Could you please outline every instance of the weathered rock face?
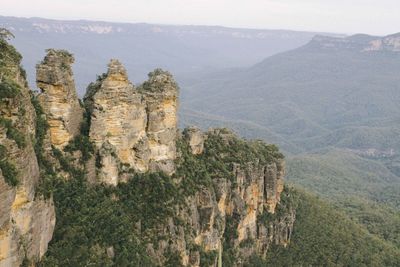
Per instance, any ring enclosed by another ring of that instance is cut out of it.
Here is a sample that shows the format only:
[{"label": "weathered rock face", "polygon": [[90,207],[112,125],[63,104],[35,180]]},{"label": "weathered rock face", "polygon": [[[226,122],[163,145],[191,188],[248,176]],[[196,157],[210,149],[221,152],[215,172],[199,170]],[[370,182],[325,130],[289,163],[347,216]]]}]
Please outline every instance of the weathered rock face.
[{"label": "weathered rock face", "polygon": [[175,144],[177,125],[177,86],[169,73],[157,70],[149,75],[149,80],[139,88],[135,88],[128,79],[125,68],[116,60],[111,60],[107,74],[90,87],[84,99],[86,107],[91,115],[90,138],[95,144],[97,151],[97,179],[90,178],[90,180],[114,185],[125,179],[124,172],[130,169],[138,172],[155,171],[162,171],[171,175],[174,171],[174,160],[176,156]]},{"label": "weathered rock face", "polygon": [[186,129],[185,129],[184,133],[183,133],[186,139],[187,139],[192,152],[195,155],[197,155],[202,153],[204,148],[204,141],[205,137],[201,130],[195,127],[191,127]]},{"label": "weathered rock face", "polygon": [[382,51],[386,50],[387,51],[400,52],[400,34],[396,34],[394,35],[390,35],[382,38],[378,38],[369,42],[369,46],[364,49],[364,51]]},{"label": "weathered rock face", "polygon": [[[116,60],[110,60],[107,73],[90,85],[84,101],[90,127],[88,139],[87,129],[70,145],[94,145],[95,155],[84,160],[82,147],[74,149],[67,145],[79,133],[83,112],[76,95],[71,68],[72,56],[64,51],[49,50],[43,62],[37,66],[37,82],[42,91],[39,97],[50,127],[47,135],[41,137],[41,153],[31,145],[39,140],[35,137],[38,119],[30,98],[29,90],[19,68],[19,63],[15,66],[6,66],[8,78],[16,83],[17,94],[7,93],[0,101],[0,266],[19,266],[25,258],[32,262],[38,261],[46,251],[55,226],[55,213],[52,198],[46,200],[36,193],[42,174],[47,174],[43,167],[43,156],[57,176],[84,178],[84,172],[90,182],[115,185],[132,177],[132,173],[161,172],[169,175],[169,190],[176,189],[183,196],[176,196],[179,201],[162,204],[171,205],[165,216],[166,220],[146,231],[153,233],[151,242],[146,242],[146,251],[158,265],[163,266],[173,252],[184,266],[241,266],[254,254],[264,257],[272,244],[285,246],[290,242],[295,216],[294,210],[289,206],[282,208],[280,201],[283,190],[284,165],[283,156],[273,147],[258,143],[248,143],[240,140],[229,131],[222,129],[203,133],[195,128],[186,129],[181,137],[177,132],[178,87],[170,73],[158,69],[149,74],[149,79],[137,88],[129,81],[124,67]],[[110,259],[119,256],[112,246],[107,246],[105,252]],[[143,220],[139,220],[132,229],[141,236]],[[223,254],[234,259],[229,263],[222,262]],[[176,141],[182,146],[177,154]],[[87,143],[79,143],[84,137]],[[153,240],[153,236],[162,237]]]},{"label": "weathered rock face", "polygon": [[[295,220],[295,211],[293,207],[286,207],[277,214],[277,210],[283,190],[284,166],[284,159],[276,158],[265,164],[259,159],[241,164],[233,164],[232,179],[220,178],[214,178],[211,187],[204,187],[186,200],[186,208],[175,212],[181,221],[185,221],[185,226],[175,225],[172,220],[161,235],[172,236],[170,241],[163,240],[157,245],[158,251],[151,246],[148,249],[149,253],[162,264],[162,255],[169,249],[180,253],[182,265],[187,266],[205,266],[199,249],[192,250],[190,244],[195,244],[205,253],[212,255],[212,262],[211,266],[215,266],[222,261],[219,255],[224,253],[228,250],[234,260],[229,266],[241,266],[253,255],[258,255],[265,258],[270,245],[280,245],[285,246],[289,244]],[[203,143],[201,147],[205,150],[204,141],[208,135],[220,134],[217,130],[203,135],[196,129],[185,129],[183,137],[191,152],[198,157],[202,156],[196,149],[199,143]],[[228,134],[223,137],[228,140],[232,137]],[[193,136],[202,142],[193,141]],[[190,228],[189,234],[185,229]]]},{"label": "weathered rock face", "polygon": [[37,65],[37,85],[42,91],[39,97],[41,104],[45,111],[50,128],[50,132],[51,144],[60,150],[65,147],[71,139],[78,134],[83,114],[83,110],[80,106],[75,87],[71,65],[74,60],[73,56],[66,51],[49,49],[46,56],[42,62]]},{"label": "weathered rock face", "polygon": [[[223,179],[214,179],[214,192],[207,190],[197,194],[196,204],[199,220],[198,234],[194,241],[208,251],[216,251],[223,250],[222,244],[224,239],[229,238],[228,243],[238,250],[238,259],[248,259],[253,253],[265,257],[270,244],[285,245],[289,243],[295,217],[293,210],[281,216],[273,217],[283,189],[284,167],[284,161],[279,158],[266,165],[261,164],[258,160],[254,162],[249,162],[244,165],[234,164],[233,168],[234,178],[233,182]],[[234,237],[224,234],[228,231],[232,232]],[[269,217],[275,219],[265,220],[261,217]],[[240,266],[241,260],[235,263]]]},{"label": "weathered rock face", "polygon": [[[32,142],[35,136],[36,120],[35,111],[31,103],[29,90],[26,86],[26,81],[22,74],[22,70],[19,66],[20,56],[13,61],[9,61],[7,65],[0,68],[2,80],[0,81],[2,90],[7,90],[11,94],[1,94],[0,105],[0,148],[1,152],[0,190],[0,266],[19,266],[25,258],[34,262],[38,260],[46,252],[48,243],[51,239],[55,223],[55,213],[52,199],[46,200],[35,197],[35,193],[40,177],[39,169]],[[1,54],[8,60],[14,56],[10,52],[18,53],[11,46],[3,44]]]},{"label": "weathered rock face", "polygon": [[146,129],[147,117],[145,107],[142,97],[133,85],[128,79],[125,68],[116,60],[112,60],[109,64],[107,76],[103,79],[97,88],[87,94],[85,98],[87,104],[90,100],[91,120],[90,137],[96,147],[101,160],[101,167],[98,171],[98,178],[100,182],[116,185],[120,179],[119,174],[119,169],[121,169],[121,164],[128,164],[137,171],[143,172],[148,170],[148,164],[149,152],[142,148],[147,142]]},{"label": "weathered rock face", "polygon": [[354,36],[342,37],[333,37],[323,36],[319,35],[315,36],[308,46],[315,48],[321,48],[325,50],[350,50],[362,52],[383,51],[400,52],[400,34],[395,34],[382,37],[372,36],[367,35],[363,34],[352,35]]},{"label": "weathered rock face", "polygon": [[178,87],[171,74],[165,71],[158,69],[149,74],[149,80],[143,84],[141,90],[144,96],[144,100],[146,104],[147,118],[148,118],[146,130],[148,138],[150,155],[149,168],[153,171],[162,171],[168,174],[172,174],[175,170],[174,161],[176,157],[176,145],[177,119],[178,97]]}]

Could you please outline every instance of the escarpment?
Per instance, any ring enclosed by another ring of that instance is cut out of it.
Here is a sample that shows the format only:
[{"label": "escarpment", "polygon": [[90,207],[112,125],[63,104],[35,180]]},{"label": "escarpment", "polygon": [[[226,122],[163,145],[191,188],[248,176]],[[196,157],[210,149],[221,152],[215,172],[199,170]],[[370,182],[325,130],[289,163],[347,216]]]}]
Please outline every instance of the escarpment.
[{"label": "escarpment", "polygon": [[[274,146],[270,146],[257,142],[245,142],[226,129],[214,130],[201,135],[198,129],[190,128],[184,131],[183,144],[183,150],[187,149],[190,154],[199,161],[203,161],[206,168],[211,169],[213,164],[223,164],[210,173],[213,177],[210,185],[201,185],[193,196],[188,198],[190,209],[187,215],[194,231],[193,242],[202,248],[202,254],[213,255],[210,266],[215,266],[220,259],[217,255],[222,253],[226,266],[242,266],[253,254],[264,258],[270,246],[275,245],[285,246],[289,244],[295,219],[295,209],[290,203],[284,207],[279,207],[281,194],[287,199],[289,191],[283,192],[284,165],[282,156]],[[189,262],[188,266],[197,266]]]},{"label": "escarpment", "polygon": [[41,182],[42,177],[34,147],[37,141],[37,118],[35,109],[31,102],[31,94],[26,81],[24,71],[20,66],[21,56],[15,49],[4,40],[0,39],[0,175],[0,266],[18,266],[24,261],[33,263],[38,261],[43,256],[47,249],[48,243],[51,240],[55,224],[55,212],[52,198],[46,199],[38,195],[38,187]]},{"label": "escarpment", "polygon": [[[157,69],[150,73],[147,81],[137,86],[129,81],[126,70],[118,60],[110,60],[107,72],[90,84],[82,103],[77,98],[71,67],[74,58],[67,51],[49,50],[46,57],[37,67],[37,84],[41,90],[37,95],[29,91],[19,66],[19,57],[15,64],[2,68],[1,88],[8,88],[1,91],[0,156],[0,227],[0,266],[17,266],[23,263],[34,263],[40,260],[43,266],[83,266],[92,264],[99,266],[138,266],[243,266],[255,255],[264,259],[272,246],[287,246],[290,242],[295,220],[295,205],[291,198],[289,189],[283,183],[285,168],[283,156],[274,145],[268,145],[260,141],[244,141],[227,129],[216,129],[203,132],[193,126],[180,132],[177,127],[178,86],[170,73]],[[48,243],[52,237],[55,221],[54,200],[58,218],[51,250],[46,253]]]}]

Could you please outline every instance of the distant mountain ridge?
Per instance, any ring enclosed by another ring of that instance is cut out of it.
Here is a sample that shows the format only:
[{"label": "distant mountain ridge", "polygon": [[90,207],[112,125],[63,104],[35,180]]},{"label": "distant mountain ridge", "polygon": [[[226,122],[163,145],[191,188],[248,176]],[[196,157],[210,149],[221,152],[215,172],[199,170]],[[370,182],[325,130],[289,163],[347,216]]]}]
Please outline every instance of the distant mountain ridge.
[{"label": "distant mountain ridge", "polygon": [[27,70],[29,79],[33,88],[34,74],[34,69],[38,60],[44,56],[44,50],[48,48],[66,49],[74,54],[76,59],[74,70],[79,94],[82,96],[89,82],[102,72],[105,63],[110,58],[122,58],[133,81],[137,82],[146,79],[148,70],[160,67],[171,70],[177,77],[178,81],[185,80],[188,73],[197,73],[210,72],[226,68],[250,66],[269,56],[304,45],[317,33],[282,30],[239,29],[214,26],[194,26],[162,25],[139,23],[118,23],[94,21],[66,21],[37,18],[26,18],[4,17],[0,16],[0,26],[10,29],[17,37],[11,42],[25,55],[23,64]]},{"label": "distant mountain ridge", "polygon": [[148,23],[129,23],[83,20],[58,20],[39,18],[35,17],[29,18],[10,17],[0,16],[3,22],[4,26],[8,26],[9,29],[20,32],[30,32],[34,31],[42,33],[74,33],[78,32],[83,33],[111,34],[122,33],[130,34],[145,33],[167,33],[179,35],[187,34],[220,35],[229,35],[235,38],[258,39],[265,39],[271,36],[277,36],[290,39],[303,34],[316,34],[311,32],[286,30],[265,29],[233,28],[221,26],[183,25],[154,24]]},{"label": "distant mountain ridge", "polygon": [[322,49],[332,50],[343,49],[356,50],[364,52],[373,51],[387,51],[400,52],[400,33],[394,34],[382,37],[374,36],[363,34],[358,34],[347,37],[335,37],[320,35],[316,35],[307,46],[313,47],[314,49],[318,47]]},{"label": "distant mountain ridge", "polygon": [[[210,75],[206,75],[183,85],[186,90],[183,101],[181,121],[182,125],[198,124],[205,128],[217,125],[226,125],[248,138],[256,137],[278,144],[287,154],[288,180],[318,194],[345,209],[352,218],[363,224],[373,233],[378,233],[387,240],[386,231],[399,232],[399,221],[400,154],[400,54],[398,50],[399,34],[380,37],[359,34],[343,38],[317,36],[304,46],[269,57],[251,67],[223,71]],[[391,236],[391,242],[399,244],[399,236]],[[395,210],[386,212],[389,206]],[[385,224],[393,226],[385,228]]]},{"label": "distant mountain ridge", "polygon": [[303,191],[284,185],[285,158],[275,145],[268,145],[258,140],[248,141],[240,139],[228,129],[218,129],[202,132],[197,128],[187,128],[182,132],[177,129],[178,86],[169,72],[157,69],[150,73],[148,81],[135,88],[128,79],[126,70],[117,59],[110,60],[107,72],[90,85],[82,103],[78,99],[71,66],[75,59],[68,51],[49,49],[46,56],[37,66],[37,83],[41,93],[32,93],[28,87],[25,72],[20,64],[22,57],[6,40],[0,38],[0,194],[0,266],[186,266],[190,267],[207,266],[317,266],[325,262],[332,266],[400,266],[400,252],[396,228],[400,221],[389,209],[377,214],[389,221],[372,235],[364,225],[353,221],[332,206]]},{"label": "distant mountain ridge", "polygon": [[[399,151],[400,147],[394,139],[376,140],[383,132],[395,137],[397,132],[396,123],[400,118],[400,109],[398,103],[400,99],[400,53],[397,49],[399,34],[382,37],[356,35],[344,38],[316,36],[307,44],[297,49],[272,56],[249,68],[237,69],[202,77],[191,83],[184,84],[188,101],[183,101],[183,107],[193,112],[207,113],[229,120],[246,121],[269,129],[267,136],[271,136],[271,132],[287,142],[303,147],[305,152],[316,148],[320,149],[329,144],[352,149],[366,149],[373,148],[382,150],[393,149]],[[183,120],[190,124],[190,119],[184,114]],[[373,143],[373,147],[367,147]]]}]

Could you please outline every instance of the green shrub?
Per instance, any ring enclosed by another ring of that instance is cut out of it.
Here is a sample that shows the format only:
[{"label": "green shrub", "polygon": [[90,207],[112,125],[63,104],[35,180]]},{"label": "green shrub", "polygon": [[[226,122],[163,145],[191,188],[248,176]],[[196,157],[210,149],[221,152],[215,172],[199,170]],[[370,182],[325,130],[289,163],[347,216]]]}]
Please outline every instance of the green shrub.
[{"label": "green shrub", "polygon": [[0,146],[0,168],[2,172],[2,174],[7,184],[11,186],[16,186],[20,183],[19,182],[17,178],[18,173],[15,166],[8,161],[7,160],[7,150],[5,146],[1,145]]},{"label": "green shrub", "polygon": [[[147,244],[152,244],[156,250],[160,240],[171,241],[169,236],[160,235],[160,229],[164,229],[171,217],[176,225],[184,226],[186,231],[190,234],[191,229],[176,216],[177,208],[186,206],[185,197],[193,195],[203,187],[213,190],[213,178],[233,179],[231,160],[238,151],[245,149],[235,161],[242,162],[247,162],[253,159],[259,149],[265,153],[263,161],[274,160],[277,153],[276,148],[256,143],[255,145],[234,139],[227,144],[220,144],[219,136],[212,136],[205,144],[205,153],[198,155],[193,155],[187,142],[181,139],[177,141],[177,151],[180,156],[176,159],[177,168],[176,173],[171,177],[161,173],[131,173],[127,182],[121,183],[114,187],[105,185],[89,185],[84,174],[71,165],[72,159],[65,153],[53,148],[53,153],[59,162],[63,170],[71,174],[71,178],[67,181],[50,177],[43,179],[49,183],[49,188],[44,187],[46,192],[52,192],[56,208],[57,223],[52,242],[40,266],[84,266],[92,264],[100,266],[156,266],[146,251]],[[231,241],[237,236],[238,214],[227,217],[226,230],[224,236],[224,250],[223,259],[224,267],[234,263],[236,252]],[[81,130],[81,136],[70,143],[66,151],[87,150],[88,154],[93,153],[87,138],[89,130]],[[217,258],[217,252],[204,252],[200,247],[192,246],[190,250],[201,251],[201,266],[208,266],[214,263]],[[163,255],[166,259],[164,266],[180,266],[180,256],[174,251],[168,251]],[[105,247],[114,246],[115,256],[112,260],[104,256]],[[101,253],[93,254],[93,247],[100,248]],[[96,156],[97,165],[101,163],[100,158]]]},{"label": "green shrub", "polygon": [[0,126],[5,127],[6,129],[6,134],[7,138],[11,139],[15,141],[18,147],[18,148],[22,148],[26,147],[26,141],[24,135],[18,130],[14,127],[11,120],[3,118],[0,118]]},{"label": "green shrub", "polygon": [[20,86],[17,84],[9,80],[4,80],[0,82],[0,99],[9,98],[13,98],[17,96],[20,92]]},{"label": "green shrub", "polygon": [[36,196],[40,196],[46,199],[50,198],[58,182],[57,176],[52,162],[51,162],[46,158],[43,146],[45,137],[47,132],[49,128],[49,125],[47,121],[43,110],[38,100],[35,95],[32,95],[31,102],[35,110],[36,116],[36,127],[34,147],[35,152],[38,163],[41,170],[41,174],[39,183],[36,189]]}]

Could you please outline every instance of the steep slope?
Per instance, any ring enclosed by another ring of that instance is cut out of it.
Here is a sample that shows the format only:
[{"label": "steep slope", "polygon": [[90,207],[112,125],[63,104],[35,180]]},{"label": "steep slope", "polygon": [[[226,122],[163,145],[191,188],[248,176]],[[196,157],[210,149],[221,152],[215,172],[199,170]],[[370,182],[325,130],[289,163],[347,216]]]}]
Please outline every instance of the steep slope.
[{"label": "steep slope", "polygon": [[[1,98],[0,194],[1,198],[0,264],[6,266],[29,265],[39,261],[38,266],[80,266],[84,265],[111,266],[241,266],[263,264],[275,266],[294,265],[357,265],[398,266],[400,251],[390,243],[369,234],[367,230],[312,196],[284,187],[285,162],[277,147],[260,141],[244,141],[227,129],[215,129],[204,133],[194,127],[177,132],[178,89],[170,73],[157,69],[149,74],[149,80],[136,88],[128,80],[124,67],[116,60],[110,61],[108,73],[99,77],[97,81],[89,85],[84,107],[78,100],[71,71],[72,55],[65,51],[51,50],[38,67],[38,83],[42,91],[34,95],[29,90],[20,65],[21,56],[6,41],[1,40],[2,49],[0,94]],[[149,167],[144,169],[136,168],[137,157],[129,157],[130,153],[136,154],[142,150],[149,152]],[[91,178],[91,174],[98,175],[112,161],[118,161],[116,173],[102,172],[103,179]],[[54,211],[56,216],[55,234],[47,251],[47,246],[54,229]],[[376,234],[383,238],[391,232],[384,229]],[[137,136],[148,139],[136,146]],[[386,181],[390,184],[398,178],[394,174]],[[349,173],[356,177],[360,173],[350,168]],[[104,147],[109,148],[107,156],[101,152]],[[391,213],[388,209],[380,217]],[[356,179],[353,186],[361,185]],[[352,211],[356,218],[363,218]]]},{"label": "steep slope", "polygon": [[[293,156],[288,157],[288,179],[293,183],[318,193],[322,197],[334,202],[337,207],[344,208],[355,221],[364,224],[371,233],[378,234],[385,239],[398,244],[400,239],[397,234],[389,235],[384,228],[388,228],[396,233],[400,231],[398,220],[400,198],[398,194],[400,178],[399,165],[400,142],[398,137],[400,132],[399,85],[400,54],[398,50],[399,34],[383,37],[357,35],[345,38],[337,38],[318,36],[303,47],[268,58],[251,68],[226,71],[204,76],[183,85],[186,90],[183,101],[182,125],[190,125],[195,123],[204,127],[219,124],[235,128],[242,136],[253,137],[255,131],[263,140],[273,140]],[[254,132],[248,132],[249,125]],[[362,210],[369,212],[356,212]]]},{"label": "steep slope", "polygon": [[108,72],[96,83],[90,86],[84,100],[90,120],[90,139],[94,142],[98,159],[103,166],[100,171],[99,180],[117,185],[120,169],[119,165],[126,165],[134,171],[138,172],[155,171],[163,171],[168,174],[172,174],[175,170],[174,163],[176,156],[176,149],[175,145],[177,126],[178,87],[170,73],[158,69],[149,74],[149,80],[142,84],[139,88],[135,88],[129,80],[125,69],[119,61],[111,60],[108,66]]},{"label": "steep slope", "polygon": [[[371,159],[367,159],[351,153],[346,150],[332,149],[325,153],[303,154],[289,157],[288,172],[288,180],[312,190],[322,196],[333,198],[338,198],[343,195],[348,196],[355,196],[362,197],[387,204],[391,203],[378,198],[377,192],[383,193],[388,187],[400,187],[400,180],[398,176],[394,174],[381,162]],[[396,207],[394,202],[391,206]],[[338,186],[331,186],[335,184]]]},{"label": "steep slope", "polygon": [[313,196],[298,190],[295,194],[299,204],[296,210],[296,222],[291,243],[287,249],[276,247],[270,250],[267,259],[266,263],[254,257],[251,266],[361,266],[398,266],[400,263],[400,250],[392,245],[371,235],[364,229],[349,219],[341,212],[334,209],[325,202]]},{"label": "steep slope", "polygon": [[[1,87],[1,180],[1,266],[16,266],[37,264],[47,266],[66,266],[97,265],[136,266],[140,264],[147,266],[213,266],[228,258],[234,266],[241,266],[252,254],[264,258],[271,244],[286,246],[290,243],[295,216],[295,209],[288,204],[282,209],[280,201],[285,194],[283,181],[285,170],[283,156],[275,146],[258,141],[245,142],[226,129],[215,130],[205,133],[193,128],[180,133],[177,129],[178,92],[176,83],[170,73],[157,69],[149,74],[149,80],[140,85],[136,91],[128,79],[124,68],[116,59],[110,62],[108,72],[89,86],[85,106],[78,101],[71,69],[73,56],[66,51],[49,49],[44,59],[37,67],[37,82],[42,91],[35,93],[30,92],[19,64],[22,57],[5,41],[1,39],[4,51]],[[142,155],[148,153],[145,169],[137,168],[137,154]],[[55,222],[54,212],[57,218],[55,236],[45,257],[41,259],[52,236]],[[116,173],[106,171],[113,160],[118,161]],[[92,167],[96,176],[100,173],[100,179],[90,177]],[[128,145],[130,138],[136,142]],[[102,149],[107,149],[107,157]]]},{"label": "steep slope", "polygon": [[[307,46],[271,57],[248,69],[238,70],[202,78],[200,83],[188,85],[187,101],[183,101],[183,107],[232,119],[247,120],[268,128],[275,133],[288,139],[301,146],[306,139],[329,134],[332,130],[371,126],[384,130],[399,118],[398,102],[400,97],[398,88],[400,79],[398,74],[400,53],[395,49],[385,49],[370,51],[370,42],[364,42],[353,44],[356,37],[341,39],[316,37]],[[390,36],[385,38],[369,37],[376,41],[389,39],[395,43],[398,37]],[[368,148],[368,139],[357,147]],[[351,47],[344,47],[335,44],[340,41]],[[369,129],[363,128],[364,135],[368,137]],[[385,148],[384,143],[376,148]]]},{"label": "steep slope", "polygon": [[49,49],[46,56],[42,62],[36,66],[37,71],[36,78],[37,85],[41,92],[38,97],[43,107],[46,114],[48,114],[47,119],[50,126],[50,137],[52,145],[59,149],[63,148],[79,133],[79,129],[82,118],[83,111],[80,105],[76,92],[71,65],[74,60],[73,56],[66,51]]},{"label": "steep slope", "polygon": [[43,174],[38,163],[36,145],[38,141],[37,126],[38,119],[36,115],[35,108],[31,101],[31,93],[26,81],[25,72],[20,66],[21,56],[6,40],[0,38],[0,266],[18,266],[22,263],[37,262],[46,253],[48,242],[51,240],[55,224],[55,214],[53,200],[44,198],[38,188],[43,178]]},{"label": "steep slope", "polygon": [[[246,142],[237,138],[228,130],[217,130],[204,134],[190,128],[178,140],[178,157],[176,173],[171,177],[161,173],[131,174],[127,182],[112,186],[100,185],[90,186],[83,176],[77,176],[70,180],[59,181],[53,189],[57,215],[56,232],[48,253],[40,265],[45,266],[59,265],[70,266],[93,264],[104,266],[138,265],[153,266],[215,266],[220,252],[224,262],[229,260],[231,266],[241,266],[244,260],[254,254],[264,258],[272,243],[285,246],[289,243],[296,214],[290,203],[280,204],[280,197],[287,194],[283,189],[284,168],[281,154],[277,150],[275,146],[268,146],[260,142]],[[66,165],[65,171],[75,172],[73,165]]]}]

